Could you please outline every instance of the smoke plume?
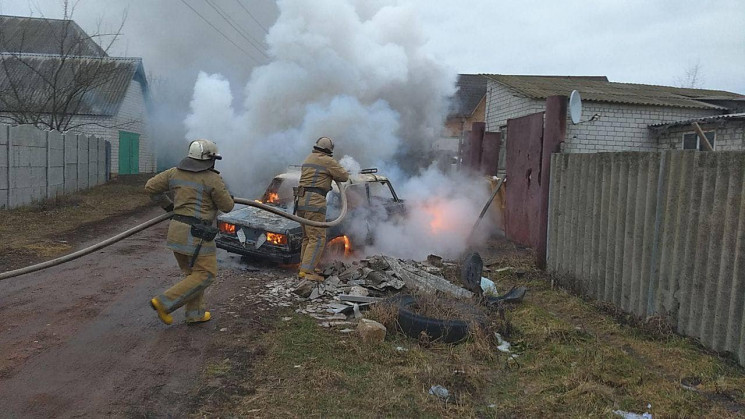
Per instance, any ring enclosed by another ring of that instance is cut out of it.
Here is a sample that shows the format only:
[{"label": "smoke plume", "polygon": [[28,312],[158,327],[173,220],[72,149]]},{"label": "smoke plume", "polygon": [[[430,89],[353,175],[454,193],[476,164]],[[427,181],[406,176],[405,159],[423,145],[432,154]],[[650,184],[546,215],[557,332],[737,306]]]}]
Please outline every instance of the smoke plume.
[{"label": "smoke plume", "polygon": [[354,227],[364,236],[373,235],[375,245],[362,252],[380,252],[401,257],[421,258],[431,252],[452,257],[464,249],[466,239],[486,192],[483,184],[458,176],[448,176],[437,170],[427,157],[443,126],[448,98],[454,94],[455,73],[441,65],[424,51],[425,40],[419,29],[414,8],[398,1],[280,0],[277,4],[280,15],[266,37],[271,62],[254,69],[244,89],[245,100],[239,105],[235,103],[229,82],[219,74],[200,73],[195,85],[190,114],[185,121],[189,138],[210,138],[215,140],[224,158],[218,165],[235,196],[258,197],[273,177],[289,165],[301,163],[318,137],[327,136],[336,140],[335,156],[343,156],[341,163],[353,173],[367,167],[377,167],[393,180],[399,196],[405,198],[409,212],[405,218],[386,222],[385,209],[381,206],[355,213]]}]

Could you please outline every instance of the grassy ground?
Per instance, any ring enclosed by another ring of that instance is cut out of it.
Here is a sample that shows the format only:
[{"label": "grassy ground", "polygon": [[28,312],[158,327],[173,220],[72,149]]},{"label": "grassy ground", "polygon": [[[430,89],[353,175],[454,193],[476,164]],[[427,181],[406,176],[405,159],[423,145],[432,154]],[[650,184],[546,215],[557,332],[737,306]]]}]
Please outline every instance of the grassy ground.
[{"label": "grassy ground", "polygon": [[[291,313],[292,321],[278,321],[275,329],[262,337],[266,355],[256,366],[253,377],[264,377],[256,392],[244,398],[237,407],[237,414],[263,416],[371,417],[384,416],[411,417],[557,417],[611,417],[616,409],[641,413],[647,411],[658,417],[735,417],[745,414],[745,372],[732,361],[706,352],[692,341],[670,334],[650,333],[639,328],[619,323],[606,309],[551,287],[544,273],[532,269],[528,259],[511,259],[500,262],[494,268],[506,265],[528,269],[519,279],[515,274],[492,275],[502,290],[513,284],[527,285],[530,289],[526,300],[507,309],[511,332],[508,337],[517,358],[499,352],[491,336],[477,336],[460,345],[424,344],[391,332],[382,344],[366,345],[354,334],[342,334],[319,327],[310,319]],[[428,394],[429,387],[439,384],[448,389],[452,396],[446,402]]]},{"label": "grassy ground", "polygon": [[82,191],[39,202],[29,206],[7,210],[0,210],[0,217],[4,218],[0,226],[0,236],[4,238],[0,244],[0,265],[6,269],[21,266],[25,263],[52,258],[70,251],[84,228],[102,220],[152,205],[144,189],[144,184],[150,175],[119,176],[108,183]]}]

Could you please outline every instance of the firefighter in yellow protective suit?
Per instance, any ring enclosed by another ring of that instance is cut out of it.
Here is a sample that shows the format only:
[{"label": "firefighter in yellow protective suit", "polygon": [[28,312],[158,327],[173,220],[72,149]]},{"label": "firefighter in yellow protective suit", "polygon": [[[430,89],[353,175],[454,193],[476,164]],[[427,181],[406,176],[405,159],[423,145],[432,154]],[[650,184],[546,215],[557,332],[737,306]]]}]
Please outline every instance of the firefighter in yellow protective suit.
[{"label": "firefighter in yellow protective suit", "polygon": [[[190,143],[187,156],[175,167],[160,173],[148,180],[145,188],[154,200],[166,210],[174,213],[170,223],[167,238],[167,247],[173,251],[178,264],[186,278],[161,294],[151,299],[150,304],[164,324],[171,324],[173,320],[170,313],[185,305],[186,323],[197,323],[209,321],[211,317],[209,310],[205,312],[204,291],[215,279],[217,272],[216,250],[213,233],[217,230],[212,226],[218,211],[229,212],[234,207],[234,201],[220,175],[214,168],[215,161],[221,158],[214,142],[203,139],[198,139]],[[166,194],[170,193],[173,197],[173,203]]]},{"label": "firefighter in yellow protective suit", "polygon": [[[301,217],[315,221],[326,221],[326,195],[331,189],[332,181],[346,182],[350,175],[333,157],[334,142],[329,137],[321,137],[316,142],[310,155],[306,158],[301,167],[301,175],[299,183],[297,205],[297,215]],[[312,281],[323,281],[323,277],[315,273],[315,269],[319,262],[326,244],[326,229],[324,228],[302,225],[303,237],[302,241],[300,270],[298,276]]]}]

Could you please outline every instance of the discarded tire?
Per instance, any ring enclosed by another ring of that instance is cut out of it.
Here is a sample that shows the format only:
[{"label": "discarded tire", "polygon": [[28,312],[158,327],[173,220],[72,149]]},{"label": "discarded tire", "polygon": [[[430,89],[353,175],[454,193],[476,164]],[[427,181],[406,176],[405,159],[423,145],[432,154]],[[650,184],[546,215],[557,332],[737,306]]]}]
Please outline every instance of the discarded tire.
[{"label": "discarded tire", "polygon": [[459,342],[467,338],[472,325],[483,325],[486,320],[483,314],[472,306],[464,303],[456,303],[461,311],[467,314],[469,318],[457,319],[441,319],[430,317],[420,315],[411,310],[417,303],[417,297],[410,295],[401,295],[390,301],[398,305],[398,325],[403,333],[413,338],[419,338],[424,331],[432,341],[436,341],[448,343],[454,343]]}]

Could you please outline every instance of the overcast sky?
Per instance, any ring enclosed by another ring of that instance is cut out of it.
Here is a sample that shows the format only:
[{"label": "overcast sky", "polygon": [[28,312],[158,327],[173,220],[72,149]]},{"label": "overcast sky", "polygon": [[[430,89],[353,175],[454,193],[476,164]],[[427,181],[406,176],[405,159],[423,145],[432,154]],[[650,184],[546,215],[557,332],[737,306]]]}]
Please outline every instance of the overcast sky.
[{"label": "overcast sky", "polygon": [[[417,8],[429,51],[456,72],[473,73],[582,75],[606,75],[612,81],[670,85],[678,85],[688,69],[699,63],[700,87],[745,93],[745,0],[633,0],[629,1],[539,0],[500,1],[492,0],[450,1],[410,0]],[[206,23],[181,0],[123,0],[107,1],[79,0],[73,17],[89,32],[96,32],[100,20],[104,31],[115,27],[126,7],[128,14],[122,37],[113,48],[114,54],[143,57],[146,71],[159,77],[185,77],[186,84],[192,84],[199,70],[222,73],[237,86],[244,84],[253,66],[267,61],[263,37],[277,16],[275,2],[264,0],[215,0],[218,11],[202,0],[184,0],[239,47],[234,45]],[[0,0],[1,14],[62,18],[62,0]],[[243,32],[240,36],[231,23]],[[220,17],[218,10],[229,18]]]}]

